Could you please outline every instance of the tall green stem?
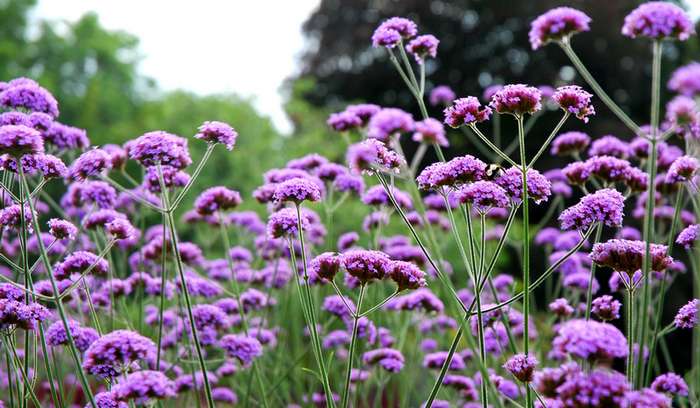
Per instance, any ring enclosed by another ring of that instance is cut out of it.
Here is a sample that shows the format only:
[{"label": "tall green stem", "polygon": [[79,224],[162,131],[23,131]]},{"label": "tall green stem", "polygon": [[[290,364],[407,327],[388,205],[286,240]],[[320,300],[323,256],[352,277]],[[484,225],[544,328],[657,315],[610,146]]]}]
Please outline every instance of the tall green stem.
[{"label": "tall green stem", "polygon": [[304,277],[304,292],[306,300],[302,299],[306,304],[309,319],[308,323],[314,346],[317,363],[319,367],[321,378],[323,385],[327,406],[331,407],[335,406],[329,380],[327,369],[324,360],[317,325],[317,321],[311,294],[309,278],[307,267],[305,245],[301,212],[301,208],[300,204],[296,204],[297,221],[298,237],[299,237]]},{"label": "tall green stem", "polygon": [[189,291],[179,248],[178,238],[173,214],[173,210],[167,202],[167,211],[165,212],[170,235],[171,245],[174,255],[176,268],[179,276],[181,287],[193,341],[203,379],[206,399],[209,408],[215,407],[211,391],[211,387],[207,369],[200,343],[195,321],[192,311],[192,303],[190,297]]},{"label": "tall green stem", "polygon": [[356,310],[353,314],[353,328],[351,336],[350,347],[348,357],[348,361],[345,380],[342,403],[342,408],[347,408],[349,400],[349,393],[353,361],[356,346],[359,323],[361,312],[361,308],[366,288],[366,284],[362,284],[360,287],[360,291]]},{"label": "tall green stem", "polygon": [[[97,408],[87,377],[83,369],[79,353],[75,344],[74,338],[69,328],[68,319],[62,302],[59,296],[60,292],[53,274],[53,270],[42,239],[38,239],[37,243],[40,255],[50,281],[54,295],[55,305],[65,330],[69,348],[72,357],[76,365],[76,370],[85,394],[91,407]],[[20,173],[20,180],[25,187],[26,198],[32,215],[36,214],[33,202],[29,199],[26,179],[23,171],[22,166],[17,166]],[[41,229],[37,217],[31,216],[34,232],[40,237]]]},{"label": "tall green stem", "polygon": [[[523,118],[521,114],[517,118],[518,129],[520,158],[522,174],[522,201],[523,217],[522,221],[523,233],[523,254],[522,252],[524,294],[523,299],[523,349],[525,354],[529,355],[529,335],[530,291],[530,272],[529,233],[529,202],[527,180],[527,161],[525,151],[525,134],[523,124]],[[526,408],[532,407],[532,394],[529,386],[526,390]]]},{"label": "tall green stem", "polygon": [[[593,284],[595,278],[595,274],[597,269],[597,264],[594,262],[591,263],[589,280],[587,289],[586,306],[585,316],[586,320],[590,319],[591,310],[592,306]],[[593,245],[594,245],[600,241],[602,233],[603,224],[599,223],[596,229]]]},{"label": "tall green stem", "polygon": [[643,232],[643,239],[645,243],[645,250],[643,266],[643,280],[644,278],[641,315],[639,316],[641,327],[641,334],[639,340],[639,355],[637,361],[637,380],[641,381],[645,364],[643,352],[646,340],[649,323],[649,319],[646,318],[651,297],[650,271],[651,267],[651,245],[654,240],[655,181],[657,169],[657,150],[660,104],[660,94],[662,43],[658,41],[653,41],[652,86],[651,117],[651,149],[647,170],[649,177]]}]

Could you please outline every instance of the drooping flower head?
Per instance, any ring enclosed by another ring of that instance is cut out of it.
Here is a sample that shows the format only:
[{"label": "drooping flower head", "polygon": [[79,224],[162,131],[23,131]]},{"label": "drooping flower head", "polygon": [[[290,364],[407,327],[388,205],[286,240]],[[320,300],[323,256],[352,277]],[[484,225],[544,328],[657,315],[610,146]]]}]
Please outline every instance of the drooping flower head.
[{"label": "drooping flower head", "polygon": [[171,166],[175,168],[182,169],[192,163],[187,146],[187,140],[181,137],[162,131],[151,131],[127,143],[125,147],[130,157],[146,167],[155,166],[159,164]]},{"label": "drooping flower head", "polygon": [[488,120],[492,112],[491,108],[487,106],[482,106],[478,99],[472,96],[467,96],[469,97],[460,98],[453,101],[452,105],[444,109],[444,123],[454,128],[464,125],[471,125]]},{"label": "drooping flower head", "polygon": [[573,229],[579,229],[585,231],[594,223],[599,222],[611,227],[618,227],[622,224],[624,205],[624,196],[615,189],[602,189],[585,196],[575,205],[563,211],[559,217],[562,228],[566,230]]},{"label": "drooping flower head", "polygon": [[591,100],[593,95],[585,91],[579,86],[573,85],[558,87],[552,97],[552,98],[563,110],[573,115],[574,115],[585,123],[587,123],[589,119],[588,117],[595,114],[595,109],[591,104]]},{"label": "drooping flower head", "polygon": [[422,64],[427,57],[434,58],[436,57],[439,40],[433,35],[428,34],[418,36],[411,40],[406,46],[406,51],[413,56],[418,64]]},{"label": "drooping flower head", "polygon": [[[609,267],[616,271],[623,272],[630,276],[642,268],[646,244],[642,241],[638,241],[619,239],[612,239],[602,243],[596,243],[593,247],[590,257],[593,261],[600,265]],[[673,258],[667,255],[667,246],[658,244],[651,244],[650,250],[651,262],[651,270],[658,272],[662,272],[673,262]]]},{"label": "drooping flower head", "polygon": [[589,25],[591,18],[581,11],[568,7],[556,7],[537,17],[531,24],[531,28],[529,34],[529,40],[533,50],[537,49],[551,41],[560,41],[577,33],[582,32],[589,31]]},{"label": "drooping flower head", "polygon": [[515,377],[522,382],[532,382],[535,369],[538,364],[538,361],[535,357],[523,354],[516,354],[507,360],[503,367]]},{"label": "drooping flower head", "polygon": [[219,143],[225,145],[228,151],[232,150],[235,144],[238,134],[233,127],[226,123],[217,121],[206,121],[198,128],[198,132],[194,137],[198,139],[203,140],[209,143]]},{"label": "drooping flower head", "polygon": [[506,85],[494,94],[489,105],[497,112],[503,114],[510,114],[520,116],[527,114],[532,114],[541,109],[541,99],[542,97],[540,89],[522,84],[515,84],[513,85]]},{"label": "drooping flower head", "polygon": [[651,1],[640,5],[626,16],[622,30],[622,34],[633,39],[639,36],[657,40],[666,39],[677,39],[682,41],[686,40],[695,32],[693,23],[685,11],[678,6],[670,2],[662,1]]}]

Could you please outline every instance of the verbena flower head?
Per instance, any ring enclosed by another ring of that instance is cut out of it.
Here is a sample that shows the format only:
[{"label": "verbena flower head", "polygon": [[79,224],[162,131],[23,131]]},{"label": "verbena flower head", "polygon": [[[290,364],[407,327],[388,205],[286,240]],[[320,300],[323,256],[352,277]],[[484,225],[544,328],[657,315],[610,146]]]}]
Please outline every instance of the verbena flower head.
[{"label": "verbena flower head", "polygon": [[[646,244],[642,241],[638,241],[618,239],[612,239],[602,243],[596,243],[593,247],[592,251],[589,256],[595,262],[600,265],[609,267],[616,271],[623,272],[630,276],[642,268]],[[673,261],[671,257],[667,255],[667,246],[658,244],[651,244],[650,250],[651,262],[651,268],[653,271],[660,272],[664,271]]]},{"label": "verbena flower head", "polygon": [[125,147],[130,157],[146,167],[155,166],[159,164],[171,166],[175,168],[182,169],[192,163],[187,146],[187,140],[181,137],[162,131],[151,131],[127,143]]},{"label": "verbena flower head", "polygon": [[312,181],[306,178],[293,178],[277,185],[273,197],[275,201],[284,202],[293,202],[298,204],[304,201],[308,201],[315,202],[321,200],[321,191],[318,185]]},{"label": "verbena flower head", "polygon": [[700,236],[700,224],[693,224],[683,229],[678,235],[675,242],[680,245],[684,246],[686,249],[690,249],[698,239]]},{"label": "verbena flower head", "polygon": [[223,144],[229,151],[232,150],[235,144],[238,134],[233,127],[226,123],[217,121],[206,121],[198,128],[198,132],[194,137],[198,139],[206,141],[206,142],[216,144],[216,143]]},{"label": "verbena flower head", "polygon": [[595,109],[591,104],[591,100],[593,95],[585,91],[579,86],[573,85],[558,87],[552,97],[552,98],[563,110],[573,115],[574,115],[585,123],[587,123],[589,119],[588,117],[595,114]]},{"label": "verbena flower head", "polygon": [[381,110],[380,106],[373,104],[363,104],[348,105],[344,111],[350,113],[360,118],[363,126],[365,126],[374,115]]},{"label": "verbena flower head", "polygon": [[67,239],[71,240],[75,238],[78,231],[76,226],[70,222],[62,219],[53,218],[48,221],[49,232],[55,239],[60,240]]},{"label": "verbena flower head", "polygon": [[631,387],[623,374],[615,371],[603,369],[595,369],[588,373],[580,370],[572,373],[566,377],[560,386],[556,389],[557,395],[557,399],[563,403],[562,407],[593,407],[597,408],[616,407],[621,407],[625,406],[626,396]]},{"label": "verbena flower head", "polygon": [[454,92],[449,86],[443,85],[439,85],[432,89],[429,96],[429,101],[431,105],[436,106],[445,105],[449,104],[456,98],[456,94]]},{"label": "verbena flower head", "polygon": [[[79,351],[84,352],[99,336],[98,332],[91,328],[82,326],[77,322],[73,320],[69,320],[68,323],[69,330],[76,347]],[[47,344],[54,347],[69,344],[67,333],[63,322],[59,320],[50,325],[46,330],[46,338]]]},{"label": "verbena flower head", "polygon": [[615,189],[602,189],[585,196],[575,205],[565,210],[560,214],[559,218],[562,228],[566,230],[573,229],[580,229],[584,231],[591,227],[594,223],[599,222],[611,227],[618,227],[622,224],[624,205],[624,196]]},{"label": "verbena flower head", "polygon": [[416,23],[408,19],[399,17],[393,17],[382,22],[372,35],[372,42],[374,47],[383,46],[389,48],[393,48],[403,39],[408,39],[414,37],[417,33],[417,27]]},{"label": "verbena flower head", "polygon": [[460,98],[453,101],[452,105],[444,109],[444,123],[454,128],[464,125],[471,125],[488,120],[492,112],[491,108],[487,106],[482,106],[478,99],[472,96],[467,96],[469,97]]},{"label": "verbena flower head", "polygon": [[529,40],[533,50],[537,49],[551,41],[560,41],[574,34],[581,32],[589,31],[589,25],[591,18],[581,11],[568,7],[557,7],[546,12],[535,19],[531,24],[531,28],[529,34]]},{"label": "verbena flower head", "polygon": [[433,35],[428,34],[418,36],[411,40],[405,47],[407,52],[412,55],[418,64],[422,64],[427,57],[434,58],[436,57],[439,40]]},{"label": "verbena flower head", "polygon": [[691,20],[684,10],[678,6],[670,2],[660,1],[654,1],[643,3],[626,16],[622,30],[622,34],[633,39],[639,36],[657,40],[666,39],[677,39],[683,41],[688,39],[691,35],[695,33],[694,26]]},{"label": "verbena flower head", "polygon": [[467,184],[459,189],[455,196],[464,204],[468,203],[481,213],[487,213],[492,207],[503,208],[507,208],[511,204],[506,190],[497,184],[490,181],[481,180],[473,183]]},{"label": "verbena flower head", "polygon": [[481,180],[485,178],[487,166],[484,162],[470,155],[465,155],[453,159],[447,162],[437,162],[430,165],[423,170],[416,179],[420,188],[426,190],[433,189],[437,189],[441,187],[453,187],[465,183]]},{"label": "verbena flower head", "polygon": [[14,157],[20,157],[27,154],[32,154],[43,153],[44,149],[44,144],[40,133],[36,130],[30,127],[23,125],[4,125],[0,127],[0,154],[8,154]]},{"label": "verbena flower head", "polygon": [[[22,221],[31,232],[32,226],[32,214],[30,206],[25,205],[23,210],[19,205],[15,204],[0,209],[0,229],[13,230],[20,230],[23,226]],[[22,220],[22,212],[24,212],[24,220]]]},{"label": "verbena flower head", "polygon": [[627,357],[628,353],[628,343],[624,335],[613,325],[592,320],[574,319],[561,324],[552,343],[551,357],[560,359],[568,356],[585,359],[590,361],[599,360],[609,360]]},{"label": "verbena flower head", "polygon": [[674,319],[674,323],[675,327],[683,329],[691,329],[697,325],[699,321],[698,316],[700,305],[700,299],[693,299],[685,305],[679,309]]},{"label": "verbena flower head", "polygon": [[263,354],[262,345],[256,338],[244,335],[236,334],[230,334],[222,337],[219,343],[219,345],[226,353],[230,357],[236,359],[246,366],[252,363],[252,361]]},{"label": "verbena flower head", "polygon": [[[37,303],[31,302],[29,303],[11,298],[0,298],[0,332],[11,331],[16,329],[31,330],[36,330],[37,324],[45,320],[50,316],[50,312],[43,306]],[[8,333],[2,333],[4,336]]]},{"label": "verbena flower head", "polygon": [[83,149],[89,146],[90,142],[84,129],[82,129],[70,126],[54,121],[52,122],[47,130],[43,132],[45,143],[51,144],[62,151],[73,149]]},{"label": "verbena flower head", "polygon": [[[110,391],[98,392],[94,397],[97,408],[129,408],[129,404],[125,402],[117,400],[116,395]],[[92,408],[92,404],[87,403],[84,408]]]},{"label": "verbena flower head", "polygon": [[58,104],[52,94],[32,80],[25,78],[19,78],[10,82],[9,86],[0,93],[0,106],[11,109],[23,109],[28,111],[45,113],[55,118],[59,115]]},{"label": "verbena flower head", "polygon": [[517,84],[513,85],[506,85],[494,94],[489,105],[497,112],[503,114],[512,114],[518,116],[526,114],[532,114],[541,109],[541,91],[536,88],[522,84]]},{"label": "verbena flower head", "polygon": [[429,118],[415,123],[415,132],[413,135],[412,139],[417,142],[421,142],[433,144],[437,144],[446,148],[449,144],[445,135],[445,131],[443,125],[437,119]]},{"label": "verbena flower head", "polygon": [[562,156],[579,154],[585,150],[590,143],[591,139],[586,133],[575,131],[566,132],[559,135],[553,140],[550,152],[554,155]]},{"label": "verbena flower head", "polygon": [[[298,234],[298,217],[295,209],[291,208],[284,208],[270,215],[267,224],[267,233],[270,238],[292,237]],[[302,227],[305,231],[309,225],[308,219],[302,214]]]},{"label": "verbena flower head", "polygon": [[414,263],[402,261],[391,261],[387,269],[388,276],[396,283],[399,291],[417,289],[426,285],[425,277],[425,273],[417,266]]},{"label": "verbena flower head", "polygon": [[240,193],[222,186],[218,186],[209,188],[200,194],[195,201],[194,207],[199,214],[206,215],[214,214],[218,211],[223,211],[232,209],[238,206],[242,201]]},{"label": "verbena flower head", "polygon": [[340,255],[340,259],[343,267],[348,274],[365,284],[373,280],[381,280],[389,273],[391,264],[387,255],[383,252],[371,250],[350,250]]},{"label": "verbena flower head", "polygon": [[363,125],[362,119],[354,113],[346,111],[341,111],[343,112],[332,113],[329,117],[326,122],[329,127],[335,131],[342,132],[357,128]]},{"label": "verbena flower head", "polygon": [[606,135],[594,140],[588,152],[589,156],[610,156],[625,160],[630,154],[630,148],[629,144],[612,135]]},{"label": "verbena flower head", "polygon": [[604,295],[593,299],[591,312],[597,317],[601,320],[606,321],[614,320],[619,318],[620,316],[619,312],[622,305],[619,301],[614,299],[611,295]]},{"label": "verbena flower head", "polygon": [[145,370],[135,372],[130,374],[123,380],[113,387],[112,391],[119,401],[133,401],[137,404],[142,405],[147,405],[151,404],[156,400],[160,400],[177,397],[176,388],[175,383],[166,376],[162,372],[158,371]]},{"label": "verbena flower head", "polygon": [[111,156],[106,151],[96,148],[87,151],[80,155],[72,164],[69,171],[69,176],[72,180],[79,181],[83,181],[90,177],[95,177],[100,175],[111,168]]},{"label": "verbena flower head", "polygon": [[352,170],[358,173],[363,172],[371,173],[377,170],[396,171],[406,163],[404,158],[397,153],[390,149],[383,143],[375,139],[368,139],[364,141],[350,146],[347,151],[346,159],[349,166]]},{"label": "verbena flower head", "polygon": [[684,66],[677,68],[672,74],[668,84],[668,88],[683,95],[689,96],[693,96],[700,93],[700,62],[692,62]]},{"label": "verbena flower head", "polygon": [[376,139],[386,143],[394,136],[398,136],[402,133],[411,132],[414,128],[414,121],[412,115],[398,108],[384,108],[372,116],[368,124],[367,137]]},{"label": "verbena flower head", "polygon": [[682,377],[677,374],[670,372],[671,373],[662,374],[655,378],[650,387],[652,389],[658,392],[670,394],[670,395],[683,397],[689,394],[688,386]]},{"label": "verbena flower head", "polygon": [[132,240],[136,238],[138,234],[137,230],[133,226],[127,219],[118,218],[106,224],[105,225],[105,229],[114,239],[119,240]]},{"label": "verbena flower head", "polygon": [[505,369],[513,375],[514,377],[523,382],[531,382],[533,379],[534,372],[538,364],[538,360],[535,357],[523,354],[516,354],[507,360],[503,367]]},{"label": "verbena flower head", "polygon": [[695,158],[691,156],[682,156],[675,160],[670,166],[666,175],[666,183],[677,183],[690,181],[697,172],[700,166],[700,162]]},{"label": "verbena flower head", "polygon": [[103,275],[108,271],[109,265],[107,261],[88,251],[75,251],[54,267],[54,274],[57,279],[64,279],[68,278],[73,274],[81,274],[92,266],[92,273]]},{"label": "verbena flower head", "polygon": [[644,388],[642,389],[629,392],[625,395],[625,406],[632,408],[671,408],[671,399],[665,395],[648,388]]},{"label": "verbena flower head", "polygon": [[560,317],[566,317],[571,315],[574,311],[573,307],[571,306],[565,298],[554,299],[548,306],[548,309],[555,314]]},{"label": "verbena flower head", "polygon": [[84,354],[83,367],[87,372],[100,378],[112,379],[118,376],[122,373],[131,369],[134,364],[154,362],[156,355],[156,347],[153,341],[135,332],[128,330],[116,330],[101,337],[91,344]]},{"label": "verbena flower head", "polygon": [[389,372],[394,373],[401,371],[404,365],[405,360],[403,354],[398,350],[390,348],[380,348],[365,352],[362,357],[363,363],[367,365],[377,365]]},{"label": "verbena flower head", "polygon": [[[391,206],[392,204],[391,200],[387,192],[383,186],[378,185],[372,187],[365,192],[362,197],[362,202],[367,205],[378,206]],[[409,194],[394,187],[388,187],[391,194],[398,205],[402,208],[409,210],[413,208],[413,203]]]},{"label": "verbena flower head", "polygon": [[[529,198],[533,200],[538,204],[548,199],[551,194],[551,182],[534,168],[527,170],[527,187]],[[518,202],[522,200],[523,181],[522,174],[519,168],[511,167],[503,172],[494,182],[506,190],[512,200]]]},{"label": "verbena flower head", "polygon": [[313,274],[323,279],[330,281],[332,281],[339,270],[341,263],[340,258],[337,254],[330,252],[325,252],[312,259],[309,266]]}]

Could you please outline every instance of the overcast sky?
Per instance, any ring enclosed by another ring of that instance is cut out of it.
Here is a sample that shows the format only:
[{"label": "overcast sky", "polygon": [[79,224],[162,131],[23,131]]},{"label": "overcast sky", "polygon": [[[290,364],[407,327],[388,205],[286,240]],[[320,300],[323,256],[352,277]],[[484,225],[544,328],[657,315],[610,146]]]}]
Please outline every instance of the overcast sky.
[{"label": "overcast sky", "polygon": [[[41,0],[33,16],[43,19],[75,21],[87,11],[95,11],[106,28],[125,30],[140,38],[140,50],[144,58],[140,67],[142,73],[156,79],[161,88],[168,90],[180,88],[202,94],[225,92],[235,92],[243,96],[253,97],[259,111],[271,117],[279,130],[289,132],[290,125],[283,112],[279,88],[283,80],[295,71],[299,54],[303,47],[301,25],[318,6],[321,0],[230,0],[226,1],[216,0],[180,1],[166,0]],[[689,0],[694,18],[700,17],[700,0]]]}]

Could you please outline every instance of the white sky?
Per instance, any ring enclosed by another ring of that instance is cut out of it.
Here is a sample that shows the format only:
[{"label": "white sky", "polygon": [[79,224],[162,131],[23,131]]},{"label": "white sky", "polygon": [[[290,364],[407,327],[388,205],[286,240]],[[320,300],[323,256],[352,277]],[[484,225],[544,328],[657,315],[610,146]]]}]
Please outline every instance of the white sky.
[{"label": "white sky", "polygon": [[75,21],[88,11],[96,11],[103,26],[111,30],[121,29],[134,35],[140,39],[139,51],[143,57],[140,67],[142,73],[157,80],[161,89],[170,90],[180,88],[202,94],[234,92],[245,97],[253,97],[257,110],[271,117],[279,131],[290,132],[291,126],[282,109],[282,96],[278,92],[283,80],[296,71],[298,54],[303,50],[302,22],[320,5],[320,0],[199,0],[195,1],[155,0],[40,0],[34,15],[42,19]]},{"label": "white sky", "polygon": [[[42,19],[74,21],[88,11],[95,11],[106,28],[124,30],[140,38],[139,48],[143,58],[140,68],[142,73],[157,80],[160,87],[166,90],[183,89],[201,94],[233,92],[245,97],[253,97],[256,108],[262,113],[271,117],[279,131],[290,132],[291,126],[283,111],[279,88],[285,78],[296,72],[297,58],[304,44],[300,26],[318,6],[321,0],[200,0],[194,1],[164,0],[40,0],[34,16]],[[700,17],[700,0],[687,0],[694,18]]]}]

